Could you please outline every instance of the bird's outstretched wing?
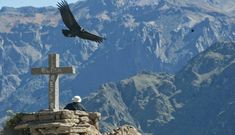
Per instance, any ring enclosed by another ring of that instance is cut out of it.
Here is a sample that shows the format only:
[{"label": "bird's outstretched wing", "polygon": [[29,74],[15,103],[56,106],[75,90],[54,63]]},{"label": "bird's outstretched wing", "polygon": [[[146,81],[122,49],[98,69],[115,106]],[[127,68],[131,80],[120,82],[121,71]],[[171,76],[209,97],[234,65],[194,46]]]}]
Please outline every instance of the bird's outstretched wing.
[{"label": "bird's outstretched wing", "polygon": [[76,30],[81,30],[81,27],[80,26],[76,21],[69,7],[68,3],[64,0],[62,0],[59,4],[59,1],[57,5],[58,7],[58,8],[62,17],[62,19],[65,25],[71,30],[78,29]]},{"label": "bird's outstretched wing", "polygon": [[80,34],[80,37],[86,39],[100,43],[104,40],[105,40],[105,38],[95,35],[84,30],[84,32],[83,30]]}]

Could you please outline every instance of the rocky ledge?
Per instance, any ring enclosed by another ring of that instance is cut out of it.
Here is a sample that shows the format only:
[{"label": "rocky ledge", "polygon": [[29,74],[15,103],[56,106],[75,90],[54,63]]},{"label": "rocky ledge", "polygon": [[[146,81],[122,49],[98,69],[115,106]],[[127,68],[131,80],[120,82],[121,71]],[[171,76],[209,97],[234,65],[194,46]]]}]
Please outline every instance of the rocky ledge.
[{"label": "rocky ledge", "polygon": [[[99,121],[101,117],[101,114],[97,112],[72,111],[69,110],[51,111],[46,110],[42,111],[33,113],[21,113],[20,116],[20,120],[16,126],[14,127],[15,133],[14,131],[14,135],[24,135],[28,134],[33,135],[102,135],[99,130]],[[141,135],[134,127],[127,125],[123,126],[115,129],[109,133],[104,133],[104,135]],[[6,133],[6,135],[11,135],[10,133]]]}]

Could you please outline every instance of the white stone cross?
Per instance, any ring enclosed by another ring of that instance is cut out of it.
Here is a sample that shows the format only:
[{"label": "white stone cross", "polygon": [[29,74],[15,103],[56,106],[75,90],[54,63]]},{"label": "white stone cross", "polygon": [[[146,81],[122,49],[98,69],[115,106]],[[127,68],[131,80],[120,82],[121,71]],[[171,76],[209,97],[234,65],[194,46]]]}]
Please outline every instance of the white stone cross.
[{"label": "white stone cross", "polygon": [[49,64],[48,62],[49,67],[43,68],[32,68],[31,72],[33,75],[44,74],[50,75],[49,76],[49,87],[48,94],[49,110],[53,110],[54,111],[59,110],[59,74],[63,74],[70,73],[75,74],[75,68],[73,67],[59,67],[59,54],[49,54]]}]

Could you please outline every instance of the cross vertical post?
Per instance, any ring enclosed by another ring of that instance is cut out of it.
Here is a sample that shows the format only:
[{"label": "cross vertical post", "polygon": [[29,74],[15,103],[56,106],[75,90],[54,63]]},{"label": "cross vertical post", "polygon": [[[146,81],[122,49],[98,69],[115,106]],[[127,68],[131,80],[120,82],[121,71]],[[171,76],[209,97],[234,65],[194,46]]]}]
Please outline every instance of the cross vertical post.
[{"label": "cross vertical post", "polygon": [[[49,85],[48,98],[49,108],[59,109],[59,79],[58,74],[51,74],[49,77]],[[59,67],[59,55],[57,54],[49,54],[49,60],[48,64],[51,69],[51,71],[52,73],[54,69],[58,67]]]},{"label": "cross vertical post", "polygon": [[75,68],[73,67],[59,67],[59,54],[49,54],[48,61],[49,68],[32,68],[31,72],[32,72],[33,75],[41,74],[45,74],[49,75],[48,94],[49,111],[50,110],[59,110],[59,74],[63,74],[70,73],[75,74]]}]

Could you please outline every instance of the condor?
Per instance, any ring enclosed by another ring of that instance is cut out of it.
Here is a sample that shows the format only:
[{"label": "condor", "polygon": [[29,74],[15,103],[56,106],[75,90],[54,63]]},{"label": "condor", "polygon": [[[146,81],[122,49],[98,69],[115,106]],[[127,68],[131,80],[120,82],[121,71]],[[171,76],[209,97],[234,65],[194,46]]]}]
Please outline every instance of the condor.
[{"label": "condor", "polygon": [[62,29],[64,36],[69,37],[76,37],[76,36],[81,38],[84,39],[92,41],[99,43],[103,42],[104,38],[100,36],[98,36],[94,34],[90,33],[83,29],[81,27],[76,21],[69,7],[68,3],[64,0],[65,1],[58,2],[58,4],[57,5],[59,10],[62,17],[62,19],[64,23],[67,27],[69,29]]}]

